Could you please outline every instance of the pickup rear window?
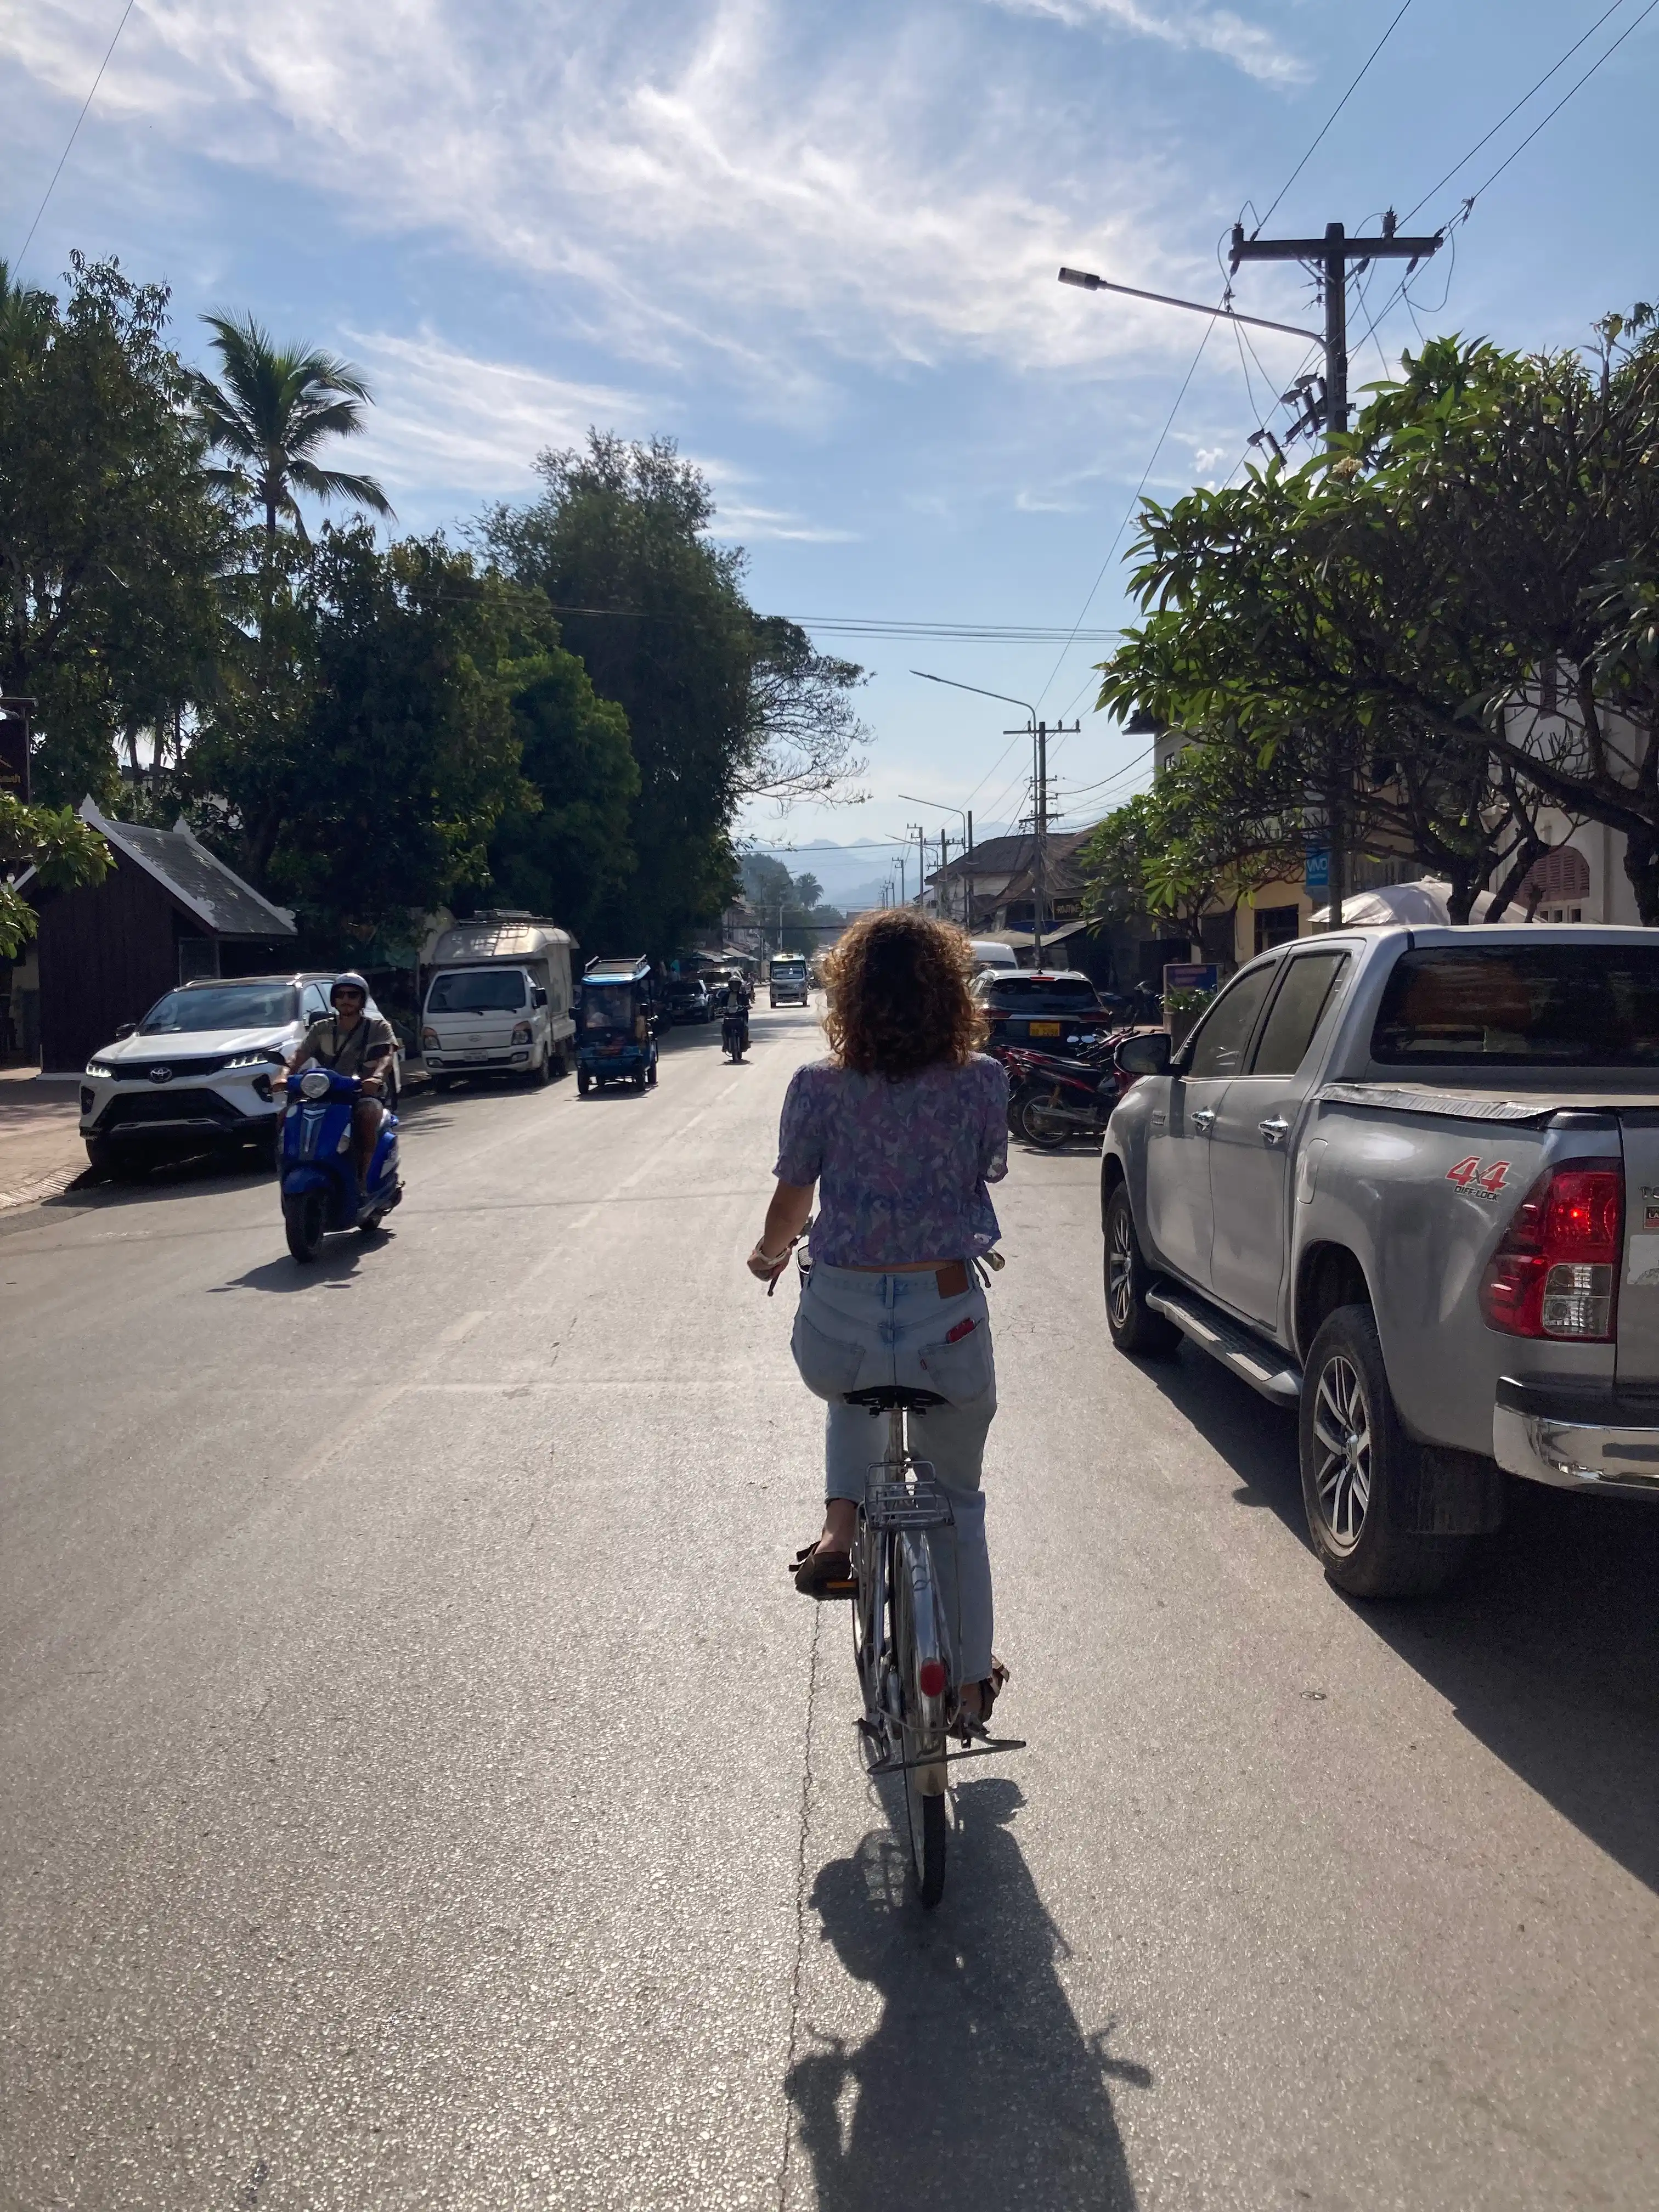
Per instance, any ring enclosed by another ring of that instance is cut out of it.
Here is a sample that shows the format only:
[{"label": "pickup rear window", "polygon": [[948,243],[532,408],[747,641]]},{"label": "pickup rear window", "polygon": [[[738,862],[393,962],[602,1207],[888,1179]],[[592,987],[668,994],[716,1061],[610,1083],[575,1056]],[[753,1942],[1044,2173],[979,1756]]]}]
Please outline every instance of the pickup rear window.
[{"label": "pickup rear window", "polygon": [[1559,944],[1425,949],[1404,954],[1389,979],[1370,1042],[1372,1060],[1385,1064],[1433,1063],[1440,1066],[1659,1067],[1659,948],[1567,945]]}]

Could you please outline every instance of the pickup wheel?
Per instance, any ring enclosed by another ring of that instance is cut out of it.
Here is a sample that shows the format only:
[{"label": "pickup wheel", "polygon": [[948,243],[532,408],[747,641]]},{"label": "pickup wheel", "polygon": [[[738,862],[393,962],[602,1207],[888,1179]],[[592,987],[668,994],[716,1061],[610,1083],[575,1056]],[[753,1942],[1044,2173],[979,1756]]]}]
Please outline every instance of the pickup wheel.
[{"label": "pickup wheel", "polygon": [[1467,1537],[1425,1535],[1395,1524],[1407,1498],[1416,1488],[1414,1459],[1420,1449],[1403,1431],[1389,1383],[1375,1318],[1370,1305],[1351,1304],[1330,1313],[1316,1335],[1307,1363],[1299,1408],[1299,1459],[1304,1505],[1313,1544],[1332,1585],[1352,1597],[1424,1595],[1443,1587],[1461,1566],[1469,1545]]},{"label": "pickup wheel", "polygon": [[1104,1286],[1109,1330],[1115,1349],[1131,1356],[1166,1357],[1176,1352],[1182,1334],[1171,1321],[1146,1304],[1146,1295],[1152,1279],[1136,1234],[1126,1183],[1118,1182],[1108,1201],[1104,1226]]}]

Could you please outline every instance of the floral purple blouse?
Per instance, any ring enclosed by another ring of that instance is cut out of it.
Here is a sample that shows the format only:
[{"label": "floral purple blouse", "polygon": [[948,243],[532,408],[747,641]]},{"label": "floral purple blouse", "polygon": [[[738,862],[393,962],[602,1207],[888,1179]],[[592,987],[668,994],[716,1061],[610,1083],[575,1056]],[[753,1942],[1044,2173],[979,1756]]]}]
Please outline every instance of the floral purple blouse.
[{"label": "floral purple blouse", "polygon": [[987,1187],[1007,1174],[1006,1079],[1000,1062],[977,1054],[961,1067],[941,1064],[896,1080],[855,1073],[827,1058],[799,1068],[791,1080],[782,1109],[776,1176],[794,1186],[819,1185],[819,1206],[809,1243],[812,1257],[828,1265],[868,1268],[970,1257],[996,1243],[1000,1232]]}]

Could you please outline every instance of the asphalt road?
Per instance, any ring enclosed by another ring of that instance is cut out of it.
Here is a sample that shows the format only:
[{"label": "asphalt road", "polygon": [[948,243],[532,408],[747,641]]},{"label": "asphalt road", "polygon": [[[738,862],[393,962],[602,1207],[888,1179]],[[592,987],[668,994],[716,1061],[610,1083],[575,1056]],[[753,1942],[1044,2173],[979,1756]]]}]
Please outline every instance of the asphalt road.
[{"label": "asphalt road", "polygon": [[1302,1540],[1291,1425],[1195,1354],[1138,1370],[1105,1343],[1093,1158],[1018,1155],[999,1198],[1010,1263],[993,1291],[1002,1404],[987,1465],[1009,1724],[1031,1747],[961,1771],[946,1901],[924,1919],[855,1755],[847,1616],[795,1597],[782,1564],[815,1525],[819,1420],[787,1360],[790,1306],[746,1278],[786,1076],[816,1045],[809,1018],[760,1012],[751,1063],[726,1066],[712,1028],[675,1036],[653,1094],[454,1093],[411,1112],[396,1236],[293,1267],[270,1182],[185,1170],[145,1191],[73,1192],[1,1223],[0,2206],[310,2212],[310,2207],[913,2209],[1642,2207],[1659,2200],[1659,1514],[1532,1492],[1456,1592],[1427,1605],[1353,1607],[1327,1589]]}]

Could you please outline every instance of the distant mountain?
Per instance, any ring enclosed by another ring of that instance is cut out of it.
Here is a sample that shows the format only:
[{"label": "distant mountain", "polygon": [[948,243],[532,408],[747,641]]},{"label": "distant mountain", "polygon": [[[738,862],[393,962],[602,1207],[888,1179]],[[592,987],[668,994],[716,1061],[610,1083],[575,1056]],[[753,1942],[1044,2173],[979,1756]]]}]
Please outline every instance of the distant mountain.
[{"label": "distant mountain", "polygon": [[[870,840],[855,840],[844,846],[823,839],[804,842],[790,850],[777,849],[769,839],[760,847],[787,866],[793,877],[810,872],[820,882],[826,902],[845,909],[879,904],[887,884],[890,864],[884,856],[888,851],[896,859],[902,850],[896,842],[884,849]],[[906,852],[906,889],[913,896],[916,888],[916,855],[914,842]],[[1008,833],[1002,826],[988,823],[975,826],[978,842]],[[938,865],[936,836],[929,834],[929,871]],[[951,840],[952,858],[959,848],[954,836]]]}]

